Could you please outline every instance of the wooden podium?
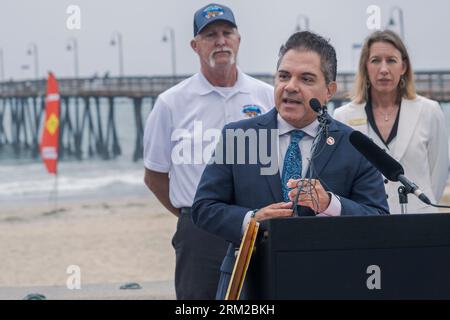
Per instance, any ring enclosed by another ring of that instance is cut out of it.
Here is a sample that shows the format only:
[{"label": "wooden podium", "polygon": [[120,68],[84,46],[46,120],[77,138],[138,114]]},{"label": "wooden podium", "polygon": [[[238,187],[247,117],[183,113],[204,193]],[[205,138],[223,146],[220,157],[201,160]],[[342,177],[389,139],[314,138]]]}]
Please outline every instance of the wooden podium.
[{"label": "wooden podium", "polygon": [[247,299],[450,299],[450,214],[417,214],[382,216],[348,217],[301,217],[269,220],[261,223],[260,233],[256,242],[256,249],[249,266],[242,292],[242,298]]},{"label": "wooden podium", "polygon": [[256,238],[258,233],[259,225],[255,218],[252,218],[249,223],[244,233],[243,237],[236,259],[226,295],[224,300],[238,300],[240,297],[240,295],[252,255],[253,255]]}]

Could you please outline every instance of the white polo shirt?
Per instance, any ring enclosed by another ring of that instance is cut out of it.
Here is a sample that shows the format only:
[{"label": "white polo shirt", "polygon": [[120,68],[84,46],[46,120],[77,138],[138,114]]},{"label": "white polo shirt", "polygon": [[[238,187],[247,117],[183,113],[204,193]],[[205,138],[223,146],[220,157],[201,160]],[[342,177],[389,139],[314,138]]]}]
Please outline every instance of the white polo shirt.
[{"label": "white polo shirt", "polygon": [[196,190],[203,171],[220,137],[220,133],[225,124],[265,113],[274,106],[274,96],[273,87],[249,76],[238,70],[237,83],[231,88],[221,88],[212,86],[201,72],[194,75],[159,95],[151,112],[146,122],[144,137],[144,164],[146,168],[159,172],[168,172],[170,180],[169,194],[172,205],[178,208],[192,206]]}]

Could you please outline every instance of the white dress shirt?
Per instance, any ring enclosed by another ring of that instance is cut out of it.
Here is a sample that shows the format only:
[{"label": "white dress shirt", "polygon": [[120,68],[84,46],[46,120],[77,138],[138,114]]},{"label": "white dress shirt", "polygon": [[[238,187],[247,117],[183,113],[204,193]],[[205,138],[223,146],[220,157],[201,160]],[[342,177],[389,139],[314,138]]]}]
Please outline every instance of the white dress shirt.
[{"label": "white dress shirt", "polygon": [[[311,150],[314,140],[317,135],[319,128],[319,123],[317,119],[310,124],[300,129],[306,134],[304,136],[299,142],[299,146],[302,157],[302,176],[304,179],[308,170],[311,159]],[[278,166],[281,178],[283,170],[284,158],[290,142],[290,131],[299,129],[289,124],[278,114],[277,119],[278,135],[279,139],[278,144],[279,145],[278,152]],[[331,200],[328,208],[321,213],[317,214],[317,216],[340,216],[342,207],[339,198],[331,192],[327,192],[331,195]],[[244,219],[242,226],[242,235],[245,231],[246,227],[250,220],[252,211],[248,211]]]}]

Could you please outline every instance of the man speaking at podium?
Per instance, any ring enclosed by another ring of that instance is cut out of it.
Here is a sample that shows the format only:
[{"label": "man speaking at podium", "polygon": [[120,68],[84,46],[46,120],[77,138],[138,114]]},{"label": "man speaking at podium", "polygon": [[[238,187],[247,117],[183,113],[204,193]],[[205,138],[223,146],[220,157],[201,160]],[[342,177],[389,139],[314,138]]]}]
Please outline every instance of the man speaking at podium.
[{"label": "man speaking at podium", "polygon": [[[264,115],[226,125],[222,132],[222,140],[216,148],[213,158],[204,171],[197,190],[192,210],[193,221],[200,227],[227,240],[235,245],[239,245],[246,226],[252,215],[258,221],[295,215],[304,216],[374,215],[388,214],[388,207],[381,174],[349,143],[349,135],[352,129],[328,116],[322,107],[331,99],[336,90],[336,77],[337,63],[335,50],[323,37],[310,32],[299,32],[292,35],[280,49],[274,89],[276,107]],[[267,155],[276,165],[276,170],[269,170],[273,163],[266,163]],[[257,152],[257,161],[252,161],[252,150]],[[244,133],[246,138],[240,140],[238,135]],[[312,103],[315,98],[319,106]],[[292,203],[297,198],[297,205]]]}]

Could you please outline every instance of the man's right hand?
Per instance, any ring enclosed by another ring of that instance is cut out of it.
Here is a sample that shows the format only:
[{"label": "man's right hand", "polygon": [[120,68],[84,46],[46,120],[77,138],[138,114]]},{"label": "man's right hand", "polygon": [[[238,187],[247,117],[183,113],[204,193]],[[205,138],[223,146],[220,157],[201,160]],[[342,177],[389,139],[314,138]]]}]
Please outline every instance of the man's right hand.
[{"label": "man's right hand", "polygon": [[169,177],[168,173],[162,173],[158,172],[145,168],[145,174],[144,181],[147,186],[154,194],[164,207],[172,213],[177,217],[180,217],[180,209],[174,207],[171,203],[169,196]]},{"label": "man's right hand", "polygon": [[289,217],[293,215],[293,210],[291,209],[293,204],[292,202],[281,202],[279,203],[275,203],[265,207],[258,210],[255,215],[255,219],[259,222],[260,221],[266,220],[274,218],[285,217]]}]

